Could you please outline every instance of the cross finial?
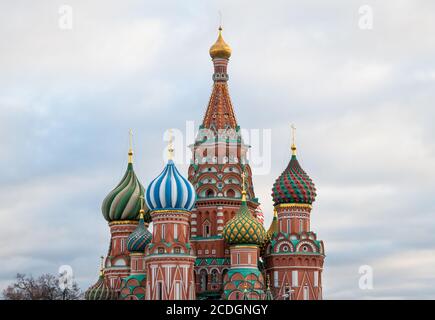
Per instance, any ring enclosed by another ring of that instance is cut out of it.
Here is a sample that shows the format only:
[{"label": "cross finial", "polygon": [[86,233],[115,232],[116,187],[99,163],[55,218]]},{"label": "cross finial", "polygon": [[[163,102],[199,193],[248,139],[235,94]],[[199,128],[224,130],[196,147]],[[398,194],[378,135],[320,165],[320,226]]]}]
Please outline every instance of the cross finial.
[{"label": "cross finial", "polygon": [[129,163],[133,163],[133,134],[132,129],[129,129],[129,144],[128,161]]},{"label": "cross finial", "polygon": [[296,155],[296,146],[295,142],[296,136],[295,138],[296,134],[296,128],[293,123],[292,125],[291,123],[292,137],[292,143],[291,148],[293,156],[294,155]]},{"label": "cross finial", "polygon": [[242,201],[246,201],[246,197],[245,180],[246,176],[245,171],[246,170],[242,169],[243,170],[241,175],[242,179]]},{"label": "cross finial", "polygon": [[144,197],[142,194],[140,197],[140,219],[143,219],[144,217],[144,212],[145,214],[144,207]]},{"label": "cross finial", "polygon": [[222,30],[222,13],[219,9],[218,13],[219,15],[219,30]]},{"label": "cross finial", "polygon": [[103,266],[104,260],[104,256],[100,256],[100,261],[101,259],[100,264],[100,274],[102,277],[103,273],[103,268],[104,270]]},{"label": "cross finial", "polygon": [[169,129],[169,136],[168,153],[168,159],[171,160],[173,159],[174,148],[173,147],[173,130],[171,129]]}]

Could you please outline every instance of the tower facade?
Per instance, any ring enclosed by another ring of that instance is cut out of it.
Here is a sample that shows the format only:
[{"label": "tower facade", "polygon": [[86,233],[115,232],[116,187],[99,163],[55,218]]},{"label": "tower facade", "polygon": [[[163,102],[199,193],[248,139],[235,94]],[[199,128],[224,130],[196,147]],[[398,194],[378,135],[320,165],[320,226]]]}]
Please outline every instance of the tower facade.
[{"label": "tower facade", "polygon": [[140,217],[138,225],[134,231],[129,236],[127,240],[127,248],[130,253],[130,274],[122,280],[119,299],[124,300],[144,300],[146,296],[146,276],[145,253],[146,246],[152,241],[152,235],[148,229],[149,224],[145,222],[144,218],[145,212],[143,208],[143,197],[141,200],[142,207],[140,211]]},{"label": "tower facade", "polygon": [[275,215],[268,233],[268,241],[265,245],[264,259],[265,263],[265,272],[271,280],[271,290],[275,299],[298,300],[322,300],[322,278],[323,264],[325,255],[323,241],[318,240],[316,234],[311,230],[310,221],[311,209],[317,193],[313,182],[300,165],[296,156],[296,147],[293,141],[292,148],[292,157],[287,167],[277,179],[272,190],[272,196],[274,201]]},{"label": "tower facade", "polygon": [[127,248],[127,243],[129,235],[137,228],[141,207],[140,200],[144,195],[144,188],[137,178],[133,168],[133,153],[131,147],[128,153],[128,164],[127,169],[123,177],[116,187],[107,195],[102,204],[102,213],[109,225],[111,237],[108,253],[104,263],[105,277],[110,286],[118,295],[121,287],[122,279],[126,277],[130,274],[130,254]]},{"label": "tower facade", "polygon": [[147,204],[150,209],[153,222],[153,235],[151,243],[145,249],[145,258],[147,278],[146,287],[146,300],[195,300],[194,268],[195,258],[190,242],[190,227],[189,222],[192,208],[195,202],[195,192],[193,186],[179,173],[172,160],[169,160],[164,170],[157,178],[152,181],[147,190],[146,197]]},{"label": "tower facade", "polygon": [[266,232],[262,224],[255,218],[247,207],[246,198],[246,192],[244,186],[245,174],[242,172],[242,203],[234,218],[227,222],[224,228],[224,237],[225,241],[230,247],[230,270],[224,275],[223,284],[223,298],[229,300],[263,300],[265,297],[265,285],[263,276],[258,267],[260,255],[259,247],[265,240]]},{"label": "tower facade", "polygon": [[197,256],[195,267],[196,288],[199,298],[219,299],[223,289],[223,279],[230,266],[230,248],[225,242],[222,235],[225,224],[234,217],[241,204],[242,196],[242,182],[241,173],[246,172],[246,189],[247,206],[254,216],[258,203],[253,187],[251,170],[247,160],[248,145],[244,144],[236,119],[228,89],[228,74],[227,70],[231,49],[222,38],[222,28],[219,28],[218,38],[209,51],[214,66],[213,81],[213,88],[206,112],[194,143],[191,147],[192,151],[192,158],[188,173],[189,180],[195,187],[197,200],[191,216],[191,242]]}]

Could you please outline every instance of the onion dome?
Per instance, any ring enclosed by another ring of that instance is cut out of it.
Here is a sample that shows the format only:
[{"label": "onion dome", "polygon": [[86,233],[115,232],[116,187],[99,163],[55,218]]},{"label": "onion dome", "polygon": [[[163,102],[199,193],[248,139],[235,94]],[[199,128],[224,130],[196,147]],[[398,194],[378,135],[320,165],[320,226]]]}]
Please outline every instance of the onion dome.
[{"label": "onion dome", "polygon": [[[241,205],[234,218],[227,222],[228,223],[224,226],[223,235],[226,242],[231,245],[237,245],[244,244],[259,245],[263,244],[266,237],[266,232],[262,224],[256,219],[252,215],[247,205],[246,198],[246,191],[244,187],[244,183],[243,181],[242,201]],[[242,175],[244,181],[244,172]]]},{"label": "onion dome", "polygon": [[219,58],[228,59],[231,55],[231,49],[229,45],[223,40],[222,33],[222,27],[219,27],[219,33],[218,38],[215,43],[211,46],[209,52],[212,59]]},{"label": "onion dome", "polygon": [[104,277],[103,268],[101,267],[100,271],[100,275],[98,281],[88,289],[85,293],[85,299],[88,300],[116,300],[117,298],[116,292],[111,289],[107,284]]},{"label": "onion dome", "polygon": [[270,240],[271,239],[274,233],[279,231],[278,226],[278,221],[277,212],[275,208],[274,210],[274,216],[270,226],[268,230],[267,231],[267,236]]},{"label": "onion dome", "polygon": [[291,149],[292,149],[292,156],[290,162],[287,167],[276,180],[272,189],[272,197],[275,205],[292,203],[299,204],[311,204],[315,201],[316,193],[315,185],[307,174],[302,168],[299,163],[296,156],[296,147],[293,142]]},{"label": "onion dome", "polygon": [[102,205],[102,212],[104,217],[108,222],[124,220],[137,220],[141,206],[140,205],[140,197],[144,197],[144,188],[138,179],[133,169],[132,152],[131,147],[128,154],[129,158],[127,169],[123,177],[117,186],[105,198]]},{"label": "onion dome", "polygon": [[144,252],[147,244],[151,242],[152,238],[152,233],[148,229],[148,224],[145,224],[144,217],[144,211],[145,210],[141,209],[140,214],[140,218],[139,223],[135,230],[130,234],[127,240],[127,248],[129,252]]},{"label": "onion dome", "polygon": [[164,169],[149,185],[147,190],[145,199],[148,207],[151,210],[183,210],[190,211],[195,204],[196,196],[195,190],[192,184],[180,174],[173,161],[170,159]]},{"label": "onion dome", "polygon": [[259,205],[256,209],[256,217],[258,221],[262,224],[264,224],[264,215],[260,206]]}]

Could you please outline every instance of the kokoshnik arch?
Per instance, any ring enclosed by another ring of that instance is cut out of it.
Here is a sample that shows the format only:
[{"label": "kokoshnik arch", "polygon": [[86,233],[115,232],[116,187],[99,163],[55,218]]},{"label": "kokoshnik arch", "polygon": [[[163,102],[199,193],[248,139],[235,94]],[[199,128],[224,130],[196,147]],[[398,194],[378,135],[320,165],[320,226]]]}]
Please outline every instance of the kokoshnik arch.
[{"label": "kokoshnik arch", "polygon": [[[251,168],[247,159],[248,146],[243,141],[229,94],[227,68],[232,49],[224,40],[220,26],[217,40],[211,47],[209,51],[214,67],[212,93],[199,131],[192,148],[192,158],[187,178],[180,173],[170,157],[162,172],[145,189],[139,181],[133,169],[133,152],[130,144],[127,169],[122,179],[103,201],[102,212],[109,225],[111,236],[107,257],[102,257],[99,280],[86,291],[86,299],[100,300],[115,299],[145,300],[212,299],[246,300],[294,299],[301,300],[322,299],[322,274],[325,255],[323,243],[311,229],[310,220],[312,206],[316,196],[316,190],[313,182],[297,161],[294,139],[291,148],[292,155],[286,168],[273,184],[272,197],[274,204],[274,217],[267,231],[263,225],[264,218],[254,191]],[[153,222],[153,234],[147,228]],[[173,152],[171,145],[168,152]]]}]

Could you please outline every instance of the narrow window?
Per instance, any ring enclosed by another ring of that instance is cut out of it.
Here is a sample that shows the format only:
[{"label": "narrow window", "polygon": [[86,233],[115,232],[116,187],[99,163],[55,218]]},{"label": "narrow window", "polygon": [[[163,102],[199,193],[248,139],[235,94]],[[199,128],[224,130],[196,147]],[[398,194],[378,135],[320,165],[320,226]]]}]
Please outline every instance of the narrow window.
[{"label": "narrow window", "polygon": [[303,293],[303,299],[305,300],[309,300],[309,290],[308,286],[304,286]]},{"label": "narrow window", "polygon": [[294,287],[298,287],[298,272],[297,270],[293,270],[292,273],[292,286]]},{"label": "narrow window", "polygon": [[318,287],[319,285],[319,271],[314,271],[314,287]]},{"label": "narrow window", "polygon": [[178,239],[178,226],[176,223],[174,226],[174,239]]},{"label": "narrow window", "polygon": [[207,224],[205,224],[204,227],[204,237],[210,237],[210,226]]},{"label": "narrow window", "polygon": [[278,271],[274,271],[273,275],[274,281],[274,287],[277,288],[279,287],[279,284]]},{"label": "narrow window", "polygon": [[299,232],[302,232],[303,230],[303,223],[302,219],[299,219]]},{"label": "narrow window", "polygon": [[291,233],[291,221],[289,218],[287,221],[287,233]]},{"label": "narrow window", "polygon": [[181,289],[180,282],[177,281],[175,284],[175,300],[180,300],[181,298]]},{"label": "narrow window", "polygon": [[164,240],[165,240],[166,229],[165,224],[162,224],[161,227],[161,239]]},{"label": "narrow window", "polygon": [[157,286],[156,299],[158,300],[162,300],[163,298],[163,287],[162,282],[158,281],[160,282],[157,282]]}]

